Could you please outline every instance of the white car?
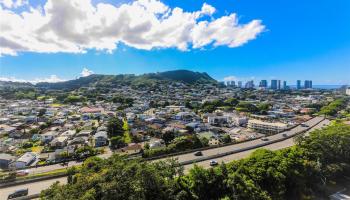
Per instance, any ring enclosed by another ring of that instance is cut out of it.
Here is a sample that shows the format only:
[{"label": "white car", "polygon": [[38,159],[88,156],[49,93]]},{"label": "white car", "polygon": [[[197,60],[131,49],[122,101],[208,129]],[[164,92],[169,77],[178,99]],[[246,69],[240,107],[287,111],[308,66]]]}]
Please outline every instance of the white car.
[{"label": "white car", "polygon": [[29,174],[29,170],[27,169],[25,170],[20,170],[16,172],[16,175],[19,176],[25,176]]},{"label": "white car", "polygon": [[210,162],[210,166],[214,166],[218,165],[218,162],[214,160],[211,160]]}]

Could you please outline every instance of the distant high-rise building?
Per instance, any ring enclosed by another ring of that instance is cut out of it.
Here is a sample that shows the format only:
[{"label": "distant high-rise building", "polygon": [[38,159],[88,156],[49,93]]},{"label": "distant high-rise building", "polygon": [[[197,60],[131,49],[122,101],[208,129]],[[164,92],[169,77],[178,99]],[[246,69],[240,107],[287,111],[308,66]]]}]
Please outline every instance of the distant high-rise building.
[{"label": "distant high-rise building", "polygon": [[283,81],[283,88],[284,90],[288,89],[287,82],[285,81]]},{"label": "distant high-rise building", "polygon": [[296,87],[298,90],[301,89],[301,80],[297,80],[297,86]]},{"label": "distant high-rise building", "polygon": [[231,81],[230,83],[231,87],[235,87],[236,85],[235,86],[235,81]]},{"label": "distant high-rise building", "polygon": [[271,80],[271,89],[275,89],[274,90],[278,89],[278,81],[276,80]]},{"label": "distant high-rise building", "polygon": [[259,84],[259,87],[263,88],[267,88],[268,86],[267,80],[261,80]]},{"label": "distant high-rise building", "polygon": [[241,88],[242,88],[242,81],[238,81],[238,87]]},{"label": "distant high-rise building", "polygon": [[277,89],[280,90],[281,88],[281,80],[278,80],[277,83]]},{"label": "distant high-rise building", "polygon": [[246,88],[254,88],[254,84],[253,80],[246,82],[245,87]]},{"label": "distant high-rise building", "polygon": [[346,95],[349,95],[350,97],[350,88],[349,86],[346,90]]},{"label": "distant high-rise building", "polygon": [[307,89],[313,88],[312,87],[312,80],[305,80],[304,84],[304,88]]},{"label": "distant high-rise building", "polygon": [[226,87],[227,85],[229,87],[231,83],[229,82],[231,81],[227,81],[226,83]]}]

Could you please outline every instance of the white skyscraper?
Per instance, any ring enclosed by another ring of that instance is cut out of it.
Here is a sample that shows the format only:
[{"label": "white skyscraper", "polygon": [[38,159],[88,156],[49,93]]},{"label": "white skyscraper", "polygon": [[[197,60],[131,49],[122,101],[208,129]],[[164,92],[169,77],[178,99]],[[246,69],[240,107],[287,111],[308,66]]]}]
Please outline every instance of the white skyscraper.
[{"label": "white skyscraper", "polygon": [[350,96],[350,88],[349,86],[346,90],[346,94]]}]

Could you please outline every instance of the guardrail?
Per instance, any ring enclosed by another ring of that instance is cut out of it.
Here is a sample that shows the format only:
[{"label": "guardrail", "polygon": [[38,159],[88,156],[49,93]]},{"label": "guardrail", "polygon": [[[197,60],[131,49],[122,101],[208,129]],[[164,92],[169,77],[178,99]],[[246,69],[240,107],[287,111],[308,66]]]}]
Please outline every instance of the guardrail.
[{"label": "guardrail", "polygon": [[40,197],[40,194],[32,194],[34,195],[30,195],[22,197],[15,198],[12,200],[28,200],[38,198]]},{"label": "guardrail", "polygon": [[41,177],[34,178],[21,180],[12,181],[12,182],[1,183],[0,185],[0,189],[9,187],[19,185],[30,183],[41,181],[48,180],[56,178],[59,178],[67,176],[67,173],[59,173],[61,174],[49,175]]}]

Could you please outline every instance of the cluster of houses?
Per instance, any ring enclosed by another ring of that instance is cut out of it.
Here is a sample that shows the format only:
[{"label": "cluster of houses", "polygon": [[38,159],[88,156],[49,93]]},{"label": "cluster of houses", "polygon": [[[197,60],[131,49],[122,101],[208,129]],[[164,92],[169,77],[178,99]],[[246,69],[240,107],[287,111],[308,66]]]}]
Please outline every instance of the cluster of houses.
[{"label": "cluster of houses", "polygon": [[[242,98],[245,92],[235,88],[220,88],[210,85],[206,85],[199,89],[179,84],[176,85],[162,86],[157,90],[140,90],[125,86],[113,89],[108,93],[103,95],[110,99],[115,94],[127,96],[134,99],[132,106],[123,108],[123,118],[128,122],[132,136],[138,138],[137,143],[131,143],[124,147],[123,151],[137,152],[141,150],[146,142],[150,144],[150,148],[158,148],[165,145],[157,134],[150,134],[151,130],[161,133],[171,131],[177,136],[189,134],[196,134],[200,137],[206,137],[211,145],[221,144],[223,136],[228,135],[234,140],[243,140],[256,137],[256,133],[265,134],[272,134],[280,132],[297,123],[303,122],[311,117],[307,115],[312,112],[314,108],[308,108],[307,105],[328,99],[321,94],[311,94],[307,96],[300,96],[291,94],[277,95],[262,91],[253,91],[256,98],[248,98],[244,100],[255,104],[262,102],[270,102],[273,106],[265,115],[255,115],[233,111],[226,111],[219,109],[211,113],[196,113],[183,103],[188,100],[193,105],[199,105],[204,102],[233,97]],[[38,100],[8,100],[0,98],[0,168],[7,168],[10,163],[14,163],[16,168],[21,168],[32,165],[41,160],[54,160],[59,158],[60,152],[65,151],[72,154],[80,146],[90,146],[96,148],[110,145],[106,126],[109,118],[115,116],[121,104],[102,100],[93,102],[69,104],[55,104],[54,99]],[[23,144],[34,141],[44,148],[38,152],[28,151],[18,155],[18,150],[23,149]],[[151,105],[156,102],[157,106]],[[88,88],[89,91],[95,88]]]}]

